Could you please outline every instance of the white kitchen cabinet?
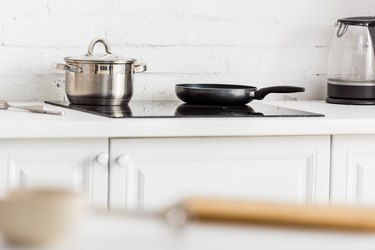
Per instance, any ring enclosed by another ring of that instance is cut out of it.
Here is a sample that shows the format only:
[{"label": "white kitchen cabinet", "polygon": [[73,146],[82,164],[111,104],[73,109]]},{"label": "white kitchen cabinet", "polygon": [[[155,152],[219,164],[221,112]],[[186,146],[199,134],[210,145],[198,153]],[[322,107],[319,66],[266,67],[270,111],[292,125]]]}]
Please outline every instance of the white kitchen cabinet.
[{"label": "white kitchen cabinet", "polygon": [[7,191],[17,188],[28,188],[49,187],[78,191],[82,191],[87,195],[90,205],[98,207],[107,207],[108,199],[108,139],[18,139],[0,140],[0,196],[4,196]]},{"label": "white kitchen cabinet", "polygon": [[334,135],[332,138],[332,179],[331,190],[332,202],[337,203],[351,203],[371,205],[375,205],[375,135]]},{"label": "white kitchen cabinet", "polygon": [[303,203],[328,202],[329,198],[330,154],[330,136],[282,136],[280,137],[251,137],[183,138],[134,138],[110,139],[110,192],[109,203],[111,208],[122,209],[142,208],[147,209],[158,209],[169,205],[187,196],[194,195],[222,196],[263,200],[288,201]]}]

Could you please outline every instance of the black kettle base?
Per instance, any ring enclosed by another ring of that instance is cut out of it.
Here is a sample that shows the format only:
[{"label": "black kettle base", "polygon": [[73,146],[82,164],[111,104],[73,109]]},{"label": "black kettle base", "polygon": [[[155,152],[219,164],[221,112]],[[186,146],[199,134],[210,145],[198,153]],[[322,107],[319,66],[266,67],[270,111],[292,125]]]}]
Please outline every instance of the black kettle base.
[{"label": "black kettle base", "polygon": [[337,104],[352,105],[375,105],[375,99],[347,99],[339,98],[327,97],[326,100],[327,103]]}]

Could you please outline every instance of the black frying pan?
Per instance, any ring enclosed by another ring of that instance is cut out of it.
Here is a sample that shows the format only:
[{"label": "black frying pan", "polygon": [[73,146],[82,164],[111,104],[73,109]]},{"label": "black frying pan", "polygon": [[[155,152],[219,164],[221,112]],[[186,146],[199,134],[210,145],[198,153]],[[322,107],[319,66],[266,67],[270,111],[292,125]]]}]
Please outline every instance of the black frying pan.
[{"label": "black frying pan", "polygon": [[304,92],[305,89],[302,87],[288,86],[277,86],[262,88],[258,90],[256,87],[243,85],[221,84],[177,84],[175,88],[176,94],[178,98],[187,103],[192,104],[217,105],[243,105],[255,99],[257,100],[261,100],[267,95],[271,93],[287,93]]}]

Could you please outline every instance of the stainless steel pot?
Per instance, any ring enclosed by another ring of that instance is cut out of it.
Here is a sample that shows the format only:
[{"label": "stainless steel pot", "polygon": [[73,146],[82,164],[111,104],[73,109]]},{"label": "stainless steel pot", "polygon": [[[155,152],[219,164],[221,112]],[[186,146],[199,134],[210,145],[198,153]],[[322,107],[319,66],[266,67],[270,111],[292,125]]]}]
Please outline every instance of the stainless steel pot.
[{"label": "stainless steel pot", "polygon": [[[135,59],[121,57],[112,54],[109,44],[103,39],[94,39],[89,45],[87,54],[82,56],[64,57],[66,64],[58,64],[56,68],[65,70],[65,87],[67,96],[71,104],[86,105],[124,105],[128,103],[132,97],[133,93],[133,74],[143,72],[147,70],[146,64],[136,63]],[[106,52],[105,54],[92,53],[97,42],[103,44]]]}]

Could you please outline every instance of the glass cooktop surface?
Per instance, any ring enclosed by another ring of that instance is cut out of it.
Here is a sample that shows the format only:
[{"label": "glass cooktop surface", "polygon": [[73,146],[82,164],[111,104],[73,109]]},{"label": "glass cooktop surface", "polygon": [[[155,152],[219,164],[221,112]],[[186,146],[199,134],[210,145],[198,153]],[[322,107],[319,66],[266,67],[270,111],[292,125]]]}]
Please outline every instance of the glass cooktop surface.
[{"label": "glass cooktop surface", "polygon": [[194,105],[183,103],[179,101],[138,101],[134,100],[125,106],[101,106],[79,105],[73,105],[68,102],[50,101],[46,101],[46,103],[84,112],[112,118],[166,118],[213,117],[295,117],[323,117],[323,114],[314,113],[298,110],[264,104],[257,102],[252,102],[247,105],[237,106],[220,106],[198,105]]}]

